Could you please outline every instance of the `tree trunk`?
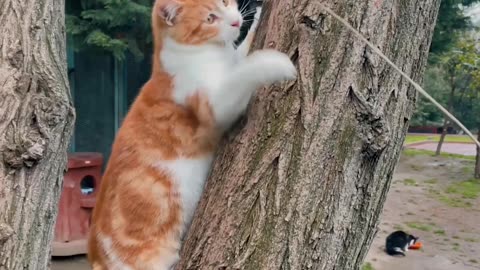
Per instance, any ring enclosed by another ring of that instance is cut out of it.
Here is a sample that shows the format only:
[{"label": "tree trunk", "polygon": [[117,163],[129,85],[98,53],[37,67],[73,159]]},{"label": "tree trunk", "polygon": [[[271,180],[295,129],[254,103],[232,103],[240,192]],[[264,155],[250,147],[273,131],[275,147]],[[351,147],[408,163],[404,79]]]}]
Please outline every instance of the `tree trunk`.
[{"label": "tree trunk", "polygon": [[[450,120],[445,114],[444,118],[444,122],[442,131],[439,142],[437,145],[436,153],[435,154],[436,156],[440,156],[442,147],[446,136],[448,132],[448,129],[450,125]],[[455,73],[455,67],[453,67],[451,71],[452,73],[450,77],[450,83],[451,89],[448,102],[447,111],[451,112],[453,108],[453,103],[456,89],[454,71]]]},{"label": "tree trunk", "polygon": [[[391,68],[339,23],[323,11],[318,0],[266,0],[260,25],[256,36],[255,47],[273,47],[289,54],[299,69],[298,81],[260,90],[249,110],[243,129],[238,128],[229,134],[219,152],[191,227],[184,243],[177,269],[296,269],[356,269],[362,262],[374,237],[395,166],[399,157],[416,97],[416,91]],[[321,2],[348,20],[408,74],[418,81],[422,78],[440,0],[415,1],[411,0],[326,0]]]},{"label": "tree trunk", "polygon": [[70,97],[67,77],[64,14],[64,1],[56,0],[3,0],[0,5],[0,34],[0,127],[0,204],[0,269],[47,269],[50,258],[50,249],[57,212],[57,204],[61,189],[66,160],[66,151],[73,127],[74,112]]},{"label": "tree trunk", "polygon": [[[476,162],[474,176],[476,179],[480,179],[480,147],[477,146]],[[479,125],[478,131],[477,140],[480,141],[480,127]]]},{"label": "tree trunk", "polygon": [[[437,150],[436,148],[435,156],[440,156],[442,147],[446,136],[448,131],[449,124],[449,120],[446,115],[445,117],[442,132],[439,141],[437,145]],[[449,109],[448,109],[449,111],[451,110]]]}]

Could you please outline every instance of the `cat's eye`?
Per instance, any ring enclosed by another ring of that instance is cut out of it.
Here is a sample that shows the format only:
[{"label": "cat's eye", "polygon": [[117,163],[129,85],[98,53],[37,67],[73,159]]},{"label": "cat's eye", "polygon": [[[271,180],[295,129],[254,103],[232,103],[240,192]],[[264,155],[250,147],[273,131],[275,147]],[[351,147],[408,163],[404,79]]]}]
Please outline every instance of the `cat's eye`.
[{"label": "cat's eye", "polygon": [[207,17],[207,23],[211,24],[215,22],[215,20],[219,17],[215,16],[217,15],[211,14]]},{"label": "cat's eye", "polygon": [[225,4],[223,5],[227,7],[229,3],[229,0],[222,0],[222,3]]}]

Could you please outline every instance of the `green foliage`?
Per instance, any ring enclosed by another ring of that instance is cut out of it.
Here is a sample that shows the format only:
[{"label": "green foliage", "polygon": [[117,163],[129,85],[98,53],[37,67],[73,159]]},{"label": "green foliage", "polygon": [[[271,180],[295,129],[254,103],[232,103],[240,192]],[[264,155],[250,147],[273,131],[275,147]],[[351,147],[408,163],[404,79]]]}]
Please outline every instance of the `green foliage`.
[{"label": "green foliage", "polygon": [[462,75],[457,77],[460,85],[461,83],[460,91],[454,100],[454,105],[459,116],[467,127],[474,129],[480,127],[480,50],[476,47],[477,41],[468,36],[467,36],[458,43],[458,49],[462,52],[459,57],[460,63],[458,66],[459,72]]},{"label": "green foliage", "polygon": [[102,50],[110,52],[119,60],[123,60],[127,51],[133,54],[138,61],[145,57],[143,53],[152,41],[150,26],[152,0],[81,0],[79,1],[70,1],[67,8],[66,25],[67,33],[73,37],[75,49],[80,50],[90,49],[97,50]]},{"label": "green foliage", "polygon": [[[430,64],[425,74],[424,87],[431,93],[433,97],[443,105],[452,111],[466,127],[472,130],[478,129],[480,125],[480,52],[476,45],[478,43],[471,35],[463,34],[459,38],[454,47],[436,57],[436,61]],[[419,103],[418,108],[412,120],[412,125],[431,125],[440,126],[443,121],[443,115],[435,107],[425,100],[421,99]]]},{"label": "green foliage", "polygon": [[[454,108],[453,113],[458,116],[463,123],[469,128],[475,128],[479,125],[472,112],[477,110],[474,106],[480,106],[475,104],[476,99],[475,92],[468,94],[463,90],[480,89],[480,72],[474,74],[471,69],[469,73],[464,72],[468,67],[468,65],[472,65],[471,61],[465,61],[465,55],[460,55],[473,47],[474,42],[468,41],[470,48],[465,44],[465,31],[474,29],[469,18],[464,13],[464,8],[480,2],[480,0],[441,0],[441,4],[430,50],[429,62],[424,79],[424,88],[438,101],[445,107],[451,102]],[[433,105],[425,99],[421,98],[411,122],[412,126],[441,126],[444,118],[442,113]],[[450,102],[450,94],[453,86],[456,92]],[[479,80],[470,80],[478,76]],[[475,85],[474,81],[479,82],[478,86]]]},{"label": "green foliage", "polygon": [[465,6],[469,6],[474,3],[479,2],[479,0],[442,0],[438,16],[431,47],[430,52],[438,55],[447,51],[453,46],[458,39],[459,34],[470,27],[471,25],[469,18],[464,15],[461,5]]},{"label": "green foliage", "polygon": [[[447,100],[448,94],[449,89],[444,70],[438,66],[431,66],[426,69],[424,80],[424,88],[440,103],[445,106]],[[437,107],[430,102],[423,98],[421,98],[417,106],[417,110],[412,119],[411,126],[440,126],[443,121],[443,114],[439,111]]]}]

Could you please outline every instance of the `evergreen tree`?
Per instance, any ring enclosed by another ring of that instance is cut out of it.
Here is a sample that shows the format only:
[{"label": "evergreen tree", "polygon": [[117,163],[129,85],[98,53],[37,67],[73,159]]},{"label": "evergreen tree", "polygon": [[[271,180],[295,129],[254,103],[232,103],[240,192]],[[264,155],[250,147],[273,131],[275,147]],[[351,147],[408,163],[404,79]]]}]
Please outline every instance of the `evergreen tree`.
[{"label": "evergreen tree", "polygon": [[127,51],[131,53],[138,59],[143,59],[146,48],[151,44],[151,32],[150,28],[152,0],[82,0],[78,1],[71,1],[71,6],[67,8],[66,27],[67,31],[74,39],[73,45],[76,50],[89,49],[110,51],[117,59],[123,60]]},{"label": "evergreen tree", "polygon": [[447,51],[458,39],[458,34],[467,29],[471,26],[470,18],[466,17],[463,11],[463,7],[469,6],[480,1],[480,0],[442,0],[441,3],[431,47],[430,52],[435,54],[434,56]]},{"label": "evergreen tree", "polygon": [[[116,58],[120,60],[124,59],[127,51],[133,54],[137,60],[141,60],[144,56],[152,42],[151,29],[151,9],[155,0],[87,0],[73,1],[68,2],[66,21],[66,25],[67,33],[73,37],[73,45],[76,50],[90,49],[107,51],[112,53]],[[244,38],[252,22],[254,13],[252,11],[262,0],[238,0],[238,5],[245,15],[245,22],[242,28],[242,39]]]}]

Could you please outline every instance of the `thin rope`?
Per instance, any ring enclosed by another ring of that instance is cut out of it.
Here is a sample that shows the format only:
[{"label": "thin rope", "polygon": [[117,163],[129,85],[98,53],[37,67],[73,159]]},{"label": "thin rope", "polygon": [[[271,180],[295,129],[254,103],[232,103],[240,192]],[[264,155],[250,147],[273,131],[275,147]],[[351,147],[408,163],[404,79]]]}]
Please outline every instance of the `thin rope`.
[{"label": "thin rope", "polygon": [[472,140],[480,148],[480,143],[470,131],[456,118],[447,110],[432,97],[418,84],[414,81],[391,61],[391,60],[382,53],[382,51],[375,46],[365,38],[364,39],[363,35],[354,28],[344,19],[338,15],[329,8],[322,5],[322,8],[328,13],[340,22],[351,31],[361,40],[365,43],[376,53],[383,59],[393,68],[401,74],[406,80],[412,84],[419,93],[430,101],[439,109],[449,118],[459,126]]}]

